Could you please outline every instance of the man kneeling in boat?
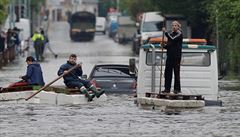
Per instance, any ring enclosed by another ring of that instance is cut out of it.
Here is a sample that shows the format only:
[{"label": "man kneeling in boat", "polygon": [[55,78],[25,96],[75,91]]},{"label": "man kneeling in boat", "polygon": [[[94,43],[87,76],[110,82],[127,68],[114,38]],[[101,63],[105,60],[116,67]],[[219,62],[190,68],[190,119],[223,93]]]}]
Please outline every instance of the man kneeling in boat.
[{"label": "man kneeling in boat", "polygon": [[9,87],[17,87],[21,86],[36,85],[44,86],[45,84],[43,79],[42,70],[40,64],[38,64],[32,56],[29,56],[26,58],[26,62],[28,66],[27,65],[27,70],[26,75],[22,76],[19,76],[20,79],[23,79],[21,81],[14,83],[8,86]]},{"label": "man kneeling in boat", "polygon": [[[72,54],[69,56],[69,60],[65,64],[61,65],[59,69],[57,74],[60,76],[61,75],[65,73],[66,75],[64,77],[63,75],[65,85],[69,88],[76,88],[80,89],[81,92],[85,94],[85,95],[88,99],[88,101],[92,101],[96,94],[97,99],[98,98],[104,93],[104,90],[98,91],[95,86],[90,83],[90,81],[84,80],[80,78],[82,76],[82,72],[83,73],[81,64],[75,69],[70,72],[70,73],[66,74],[68,72],[68,70],[77,65],[76,60],[77,62],[77,58],[76,54]],[[88,91],[89,90],[91,91],[95,94],[90,94]]]}]

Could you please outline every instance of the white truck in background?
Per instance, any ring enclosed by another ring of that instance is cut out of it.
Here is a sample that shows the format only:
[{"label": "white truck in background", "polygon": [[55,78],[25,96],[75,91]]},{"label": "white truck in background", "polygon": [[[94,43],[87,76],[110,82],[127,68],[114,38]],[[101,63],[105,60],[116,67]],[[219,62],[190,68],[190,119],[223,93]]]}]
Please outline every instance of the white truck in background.
[{"label": "white truck in background", "polygon": [[134,34],[133,39],[133,45],[132,49],[134,53],[139,54],[140,47],[141,47],[148,38],[152,37],[156,37],[162,36],[162,27],[165,27],[167,31],[171,31],[171,24],[174,20],[178,21],[181,25],[182,26],[181,28],[183,33],[183,37],[186,38],[191,38],[191,28],[185,16],[177,14],[161,14],[161,12],[147,12],[143,13],[141,18],[140,25],[138,31]]},{"label": "white truck in background", "polygon": [[162,27],[163,27],[165,22],[165,18],[162,14],[161,12],[146,12],[142,14],[142,18],[140,23],[139,30],[134,34],[133,41],[133,45],[132,50],[137,54],[139,54],[139,52],[141,45],[143,45],[146,40],[150,37],[158,36],[162,36]]},{"label": "white truck in background", "polygon": [[132,40],[134,34],[137,30],[135,23],[136,22],[132,20],[130,16],[118,16],[117,22],[118,24],[117,32],[115,36],[114,40],[120,44],[124,44],[127,43],[127,42]]},{"label": "white truck in background", "polygon": [[106,22],[107,24],[106,19],[105,17],[96,17],[96,29],[95,27],[97,33],[98,32],[102,32],[104,35],[106,32]]}]

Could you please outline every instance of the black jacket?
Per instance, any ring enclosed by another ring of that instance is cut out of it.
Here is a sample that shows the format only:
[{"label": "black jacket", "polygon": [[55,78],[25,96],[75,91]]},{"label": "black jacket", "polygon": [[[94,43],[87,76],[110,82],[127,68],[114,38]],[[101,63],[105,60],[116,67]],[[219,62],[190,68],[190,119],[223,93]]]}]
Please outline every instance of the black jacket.
[{"label": "black jacket", "polygon": [[27,71],[25,76],[22,76],[22,79],[27,81],[29,85],[30,84],[35,84],[44,86],[43,85],[45,84],[43,79],[42,70],[40,64],[39,64],[35,62],[32,62],[34,63],[28,65],[27,67]]},{"label": "black jacket", "polygon": [[[79,67],[73,70],[68,74],[63,77],[64,79],[64,83],[66,84],[70,82],[77,81],[80,79],[79,76],[81,77],[83,72],[82,73],[82,69],[83,68]],[[66,69],[67,70],[68,70],[75,66],[75,64],[68,63],[70,62],[68,60],[67,63],[62,65],[61,66],[59,69],[57,75],[58,73],[58,76],[62,75]]]},{"label": "black jacket", "polygon": [[167,56],[168,58],[172,58],[173,56],[173,58],[180,57],[181,59],[182,50],[182,46],[183,36],[181,31],[176,31],[178,32],[165,32],[165,35],[168,39],[166,48],[167,50]]}]

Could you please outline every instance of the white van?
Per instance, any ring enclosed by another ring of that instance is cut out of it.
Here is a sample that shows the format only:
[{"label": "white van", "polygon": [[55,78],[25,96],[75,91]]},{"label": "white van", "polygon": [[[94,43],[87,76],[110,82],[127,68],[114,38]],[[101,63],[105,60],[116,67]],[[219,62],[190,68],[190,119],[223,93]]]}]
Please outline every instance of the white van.
[{"label": "white van", "polygon": [[104,17],[96,17],[96,32],[102,32],[104,35],[106,32],[106,18]]},{"label": "white van", "polygon": [[118,24],[117,33],[114,39],[117,42],[121,44],[123,43],[123,44],[131,40],[132,40],[134,34],[137,30],[136,25],[135,27],[135,22],[132,20],[130,16],[118,16],[118,21],[117,19]]},{"label": "white van", "polygon": [[164,17],[161,13],[162,12],[147,12],[143,13],[143,15],[140,28],[141,41],[141,45],[144,44],[142,43],[148,39],[148,38],[156,36],[162,36],[162,29],[164,25],[165,18]]},{"label": "white van", "polygon": [[165,17],[160,13],[162,12],[145,12],[144,14],[143,12],[142,18],[140,23],[139,30],[136,32],[138,33],[133,36],[133,52],[136,52],[134,53],[139,54],[140,47],[141,47],[148,38],[158,36],[162,36],[162,29],[164,25],[165,27]]},{"label": "white van", "polygon": [[[209,45],[185,44],[183,44],[181,66],[180,72],[181,78],[181,84],[182,94],[191,95],[201,95],[204,99],[206,105],[221,105],[221,101],[218,100],[218,77],[217,58],[217,54],[215,46]],[[138,75],[137,88],[137,98],[145,97],[147,92],[160,93],[160,89],[164,91],[164,75],[166,56],[166,50],[164,49],[162,53],[161,44],[146,44],[141,47],[139,57]],[[161,69],[160,64],[162,58],[162,69]],[[162,72],[162,76],[160,77],[160,69]],[[174,83],[174,78],[173,77],[172,88]],[[160,87],[160,78],[161,79],[161,89]],[[183,41],[188,41],[187,39]]]}]

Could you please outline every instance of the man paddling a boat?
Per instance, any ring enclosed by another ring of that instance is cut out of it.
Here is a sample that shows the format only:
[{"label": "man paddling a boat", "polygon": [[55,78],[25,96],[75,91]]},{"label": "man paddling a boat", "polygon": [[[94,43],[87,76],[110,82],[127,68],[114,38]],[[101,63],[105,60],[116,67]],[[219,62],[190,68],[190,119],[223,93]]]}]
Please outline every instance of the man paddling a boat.
[{"label": "man paddling a boat", "polygon": [[[80,76],[81,78],[83,71],[82,72],[82,67],[80,64],[79,67],[78,67],[70,72],[70,73],[63,76],[65,85],[69,88],[76,88],[80,89],[81,92],[85,94],[85,95],[88,99],[88,101],[92,101],[95,95],[98,99],[104,92],[104,90],[98,91],[95,86],[90,83],[90,81],[81,79]],[[57,74],[60,76],[61,75],[68,72],[68,70],[77,65],[76,60],[77,62],[77,58],[76,54],[72,54],[69,56],[69,60],[65,64],[61,65],[59,69]],[[89,94],[88,90],[92,91],[94,93],[93,95]]]}]

